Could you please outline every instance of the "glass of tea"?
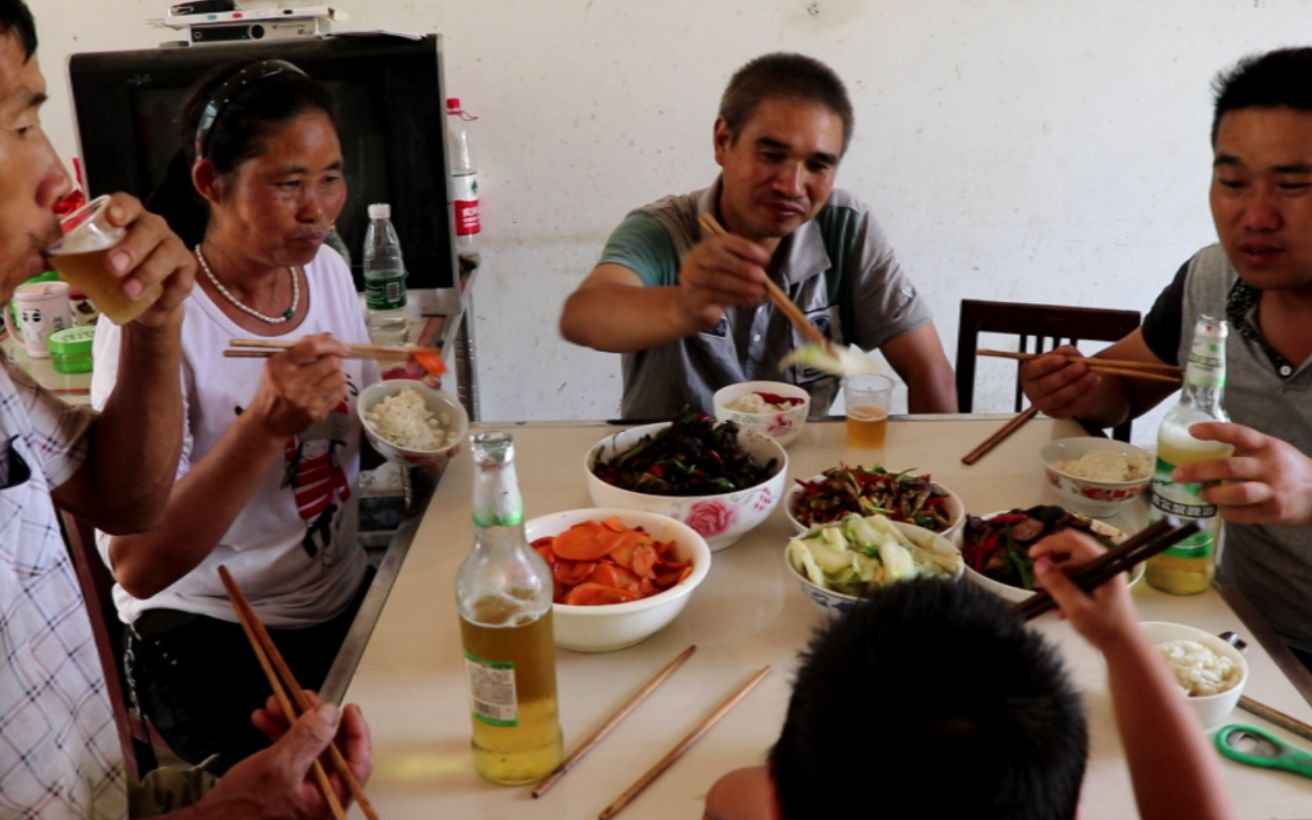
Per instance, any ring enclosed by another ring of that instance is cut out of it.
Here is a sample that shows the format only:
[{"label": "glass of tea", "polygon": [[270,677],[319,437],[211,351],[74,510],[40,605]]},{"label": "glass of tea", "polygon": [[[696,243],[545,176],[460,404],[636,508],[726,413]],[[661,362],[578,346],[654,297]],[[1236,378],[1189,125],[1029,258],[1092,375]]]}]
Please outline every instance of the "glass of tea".
[{"label": "glass of tea", "polygon": [[111,224],[107,219],[110,196],[99,196],[60,220],[63,236],[47,250],[51,262],[62,278],[73,287],[83,291],[96,307],[118,325],[123,325],[135,320],[162,295],[162,286],[157,284],[145,289],[135,300],[122,291],[123,280],[112,273],[107,258],[110,252],[126,234],[125,229]]},{"label": "glass of tea", "polygon": [[860,374],[847,376],[842,382],[846,411],[846,436],[848,446],[860,449],[882,449],[885,445],[887,426],[893,386],[893,381],[885,375]]}]

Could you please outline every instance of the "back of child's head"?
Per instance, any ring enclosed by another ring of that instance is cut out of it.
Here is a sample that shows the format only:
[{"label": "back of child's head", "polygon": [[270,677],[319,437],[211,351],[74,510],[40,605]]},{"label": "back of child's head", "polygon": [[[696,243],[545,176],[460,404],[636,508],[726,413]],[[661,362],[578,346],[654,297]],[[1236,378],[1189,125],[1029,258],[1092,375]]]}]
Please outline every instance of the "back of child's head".
[{"label": "back of child's head", "polygon": [[924,580],[894,584],[816,633],[802,659],[782,734],[770,754],[770,768],[785,819],[867,817],[1067,820],[1075,815],[1087,754],[1087,734],[1081,700],[1069,682],[1054,649],[991,594],[970,584]]}]

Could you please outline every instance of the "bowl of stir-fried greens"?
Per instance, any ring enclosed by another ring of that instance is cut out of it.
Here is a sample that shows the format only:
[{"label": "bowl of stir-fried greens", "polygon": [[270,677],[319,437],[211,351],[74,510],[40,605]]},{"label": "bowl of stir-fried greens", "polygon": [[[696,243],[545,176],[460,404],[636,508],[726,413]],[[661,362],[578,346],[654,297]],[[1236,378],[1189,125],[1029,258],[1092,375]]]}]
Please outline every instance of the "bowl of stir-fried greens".
[{"label": "bowl of stir-fried greens", "polygon": [[[1092,537],[1108,548],[1126,539],[1126,533],[1103,522],[1074,513],[1054,505],[1040,505],[1034,507],[995,512],[984,516],[969,516],[962,533],[961,550],[966,563],[966,577],[1010,602],[1020,602],[1032,596],[1038,588],[1033,569],[1034,561],[1028,555],[1029,548],[1042,538],[1065,529],[1074,529]],[[1129,575],[1129,583],[1137,582],[1144,572],[1143,564],[1138,564]]]},{"label": "bowl of stir-fried greens", "polygon": [[807,479],[797,479],[785,498],[785,512],[796,533],[804,533],[817,526],[842,520],[851,513],[865,516],[879,514],[941,534],[951,542],[958,543],[966,514],[964,504],[956,494],[932,480],[930,475],[911,470],[892,472],[879,465],[868,469],[857,465],[839,465]]},{"label": "bowl of stir-fried greens", "polygon": [[717,423],[707,415],[688,411],[673,421],[636,427],[608,436],[589,449],[584,462],[587,486],[594,505],[656,512],[685,523],[705,538],[713,552],[725,548],[764,521],[777,506],[785,490],[788,460],[784,448],[771,438],[756,432],[743,431],[731,423]]},{"label": "bowl of stir-fried greens", "polygon": [[961,577],[964,565],[960,551],[940,534],[903,522],[895,522],[882,515],[863,516],[853,513],[836,522],[819,527],[791,539],[785,551],[785,561],[796,576],[802,592],[820,609],[830,615],[838,615],[878,589],[900,581],[923,577],[955,581]]}]

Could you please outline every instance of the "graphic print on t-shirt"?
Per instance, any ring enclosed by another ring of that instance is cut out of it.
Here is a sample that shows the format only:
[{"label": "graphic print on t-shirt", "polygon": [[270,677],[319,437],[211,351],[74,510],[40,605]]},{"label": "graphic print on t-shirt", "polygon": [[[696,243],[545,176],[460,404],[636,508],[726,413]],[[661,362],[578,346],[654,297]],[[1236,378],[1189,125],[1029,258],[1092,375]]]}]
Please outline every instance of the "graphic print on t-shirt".
[{"label": "graphic print on t-shirt", "polygon": [[[292,489],[300,518],[308,524],[301,546],[312,559],[322,553],[324,564],[332,565],[341,553],[336,542],[345,503],[350,497],[350,485],[337,452],[346,445],[352,422],[350,403],[344,400],[324,419],[312,425],[300,434],[289,438],[285,446],[285,469],[282,487]],[[348,376],[348,389],[352,397],[358,395],[358,389]]]}]

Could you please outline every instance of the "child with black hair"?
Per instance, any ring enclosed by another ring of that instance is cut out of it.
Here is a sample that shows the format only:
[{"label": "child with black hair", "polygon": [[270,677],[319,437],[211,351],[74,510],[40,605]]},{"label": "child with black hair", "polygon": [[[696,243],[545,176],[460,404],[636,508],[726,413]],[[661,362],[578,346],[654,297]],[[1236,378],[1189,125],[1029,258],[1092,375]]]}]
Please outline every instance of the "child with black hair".
[{"label": "child with black hair", "polygon": [[[1062,820],[1076,817],[1089,745],[1082,704],[1053,647],[1019,620],[1000,599],[972,585],[925,580],[893,585],[818,632],[803,656],[783,729],[766,765],[734,771],[719,779],[707,797],[706,820],[797,820],[801,818],[858,816]],[[1102,549],[1086,537],[1069,531],[1047,538],[1032,549],[1036,573],[1076,629],[1107,658],[1111,695],[1142,818],[1228,818],[1233,813],[1223,788],[1220,767],[1166,667],[1139,627],[1124,579],[1117,579],[1087,595],[1057,568],[1061,562],[1091,558]]]}]

